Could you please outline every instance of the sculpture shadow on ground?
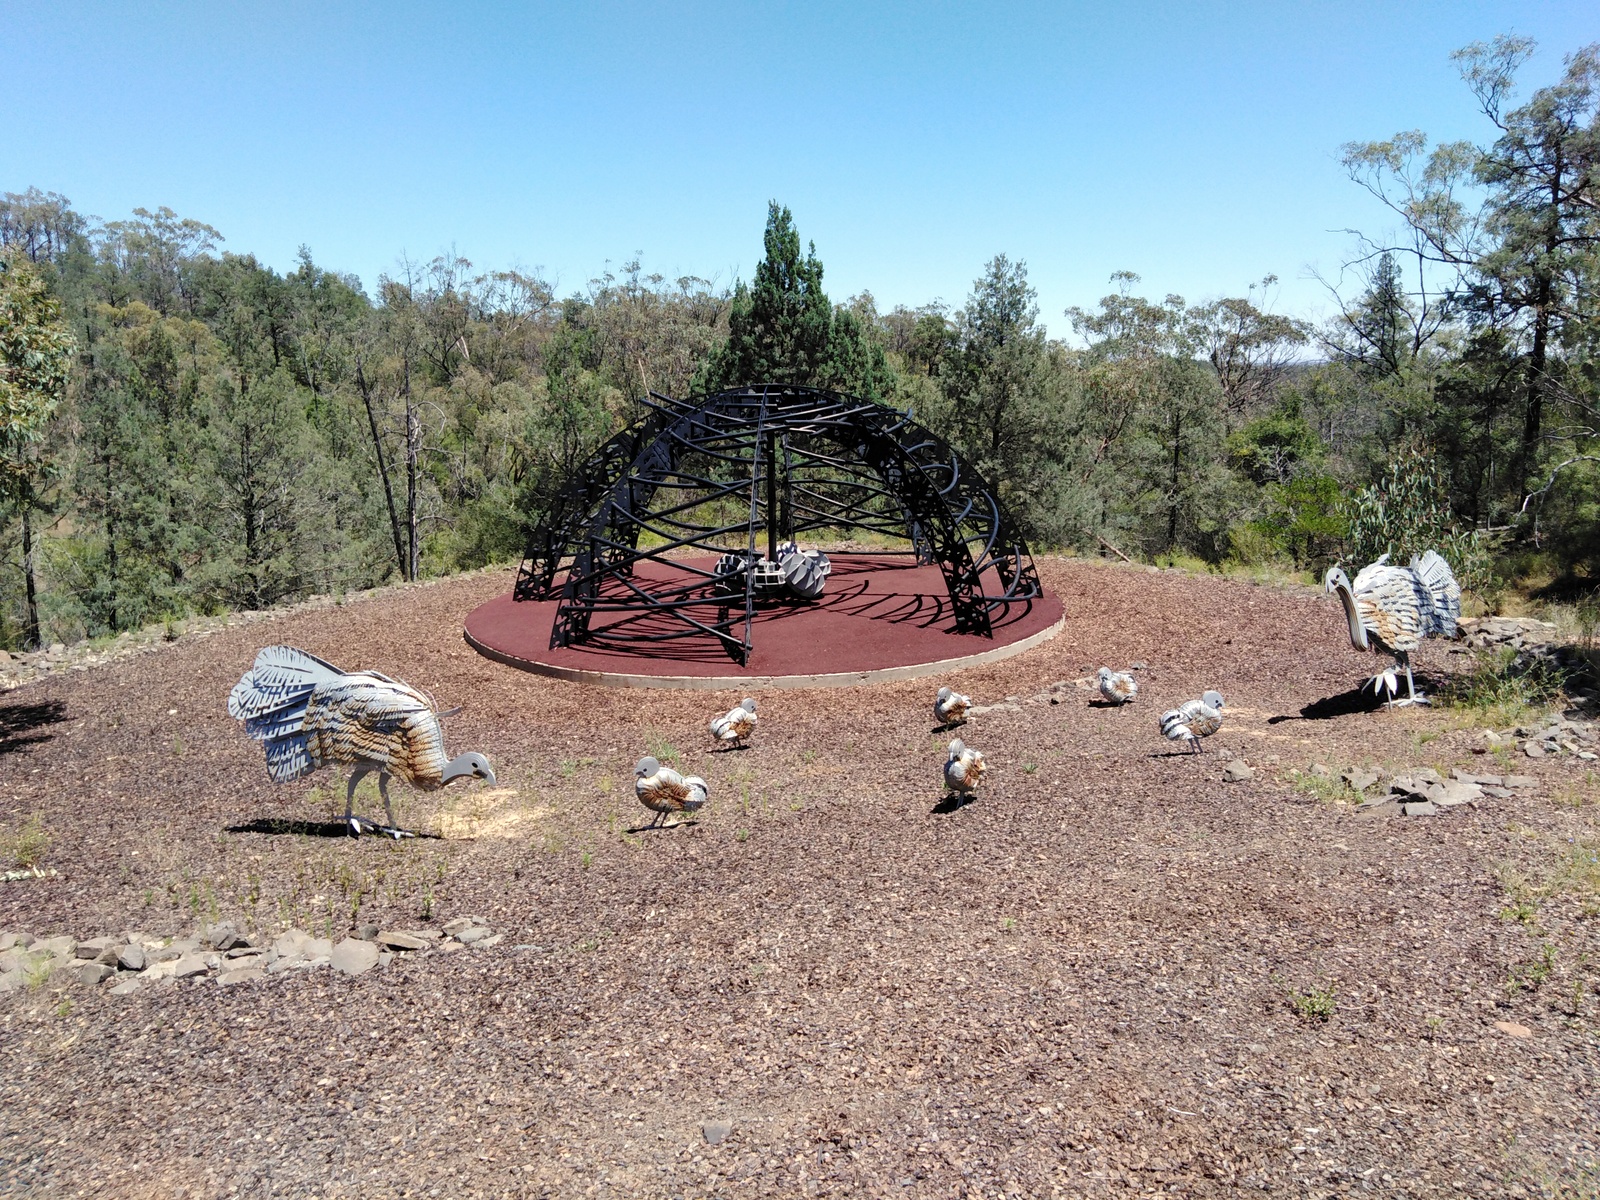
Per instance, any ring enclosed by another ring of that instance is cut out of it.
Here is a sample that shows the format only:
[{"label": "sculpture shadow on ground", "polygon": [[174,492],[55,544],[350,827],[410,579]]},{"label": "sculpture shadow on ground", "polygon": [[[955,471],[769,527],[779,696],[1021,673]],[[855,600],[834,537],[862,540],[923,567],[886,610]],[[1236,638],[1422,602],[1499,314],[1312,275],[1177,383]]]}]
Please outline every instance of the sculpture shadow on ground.
[{"label": "sculpture shadow on ground", "polygon": [[670,830],[698,824],[698,819],[688,819],[675,821],[665,822],[659,824],[647,823],[626,829],[622,832],[630,835]]},{"label": "sculpture shadow on ground", "polygon": [[972,796],[964,797],[958,794],[952,794],[944,797],[930,810],[930,814],[943,815],[948,815],[956,812],[974,802],[977,798]]},{"label": "sculpture shadow on ground", "polygon": [[[272,836],[290,835],[323,838],[352,838],[349,826],[343,820],[325,821],[311,821],[280,818],[258,818],[251,821],[226,827],[226,832],[234,834],[258,834]],[[421,839],[442,840],[438,834],[413,831],[410,836]],[[370,832],[361,836],[365,838],[380,838],[388,836],[381,833]]]},{"label": "sculpture shadow on ground", "polygon": [[59,699],[37,703],[0,706],[0,755],[14,753],[28,746],[45,742],[53,738],[53,733],[41,732],[45,727],[68,720],[65,703]]},{"label": "sculpture shadow on ground", "polygon": [[1269,718],[1267,724],[1272,725],[1294,720],[1330,720],[1342,717],[1374,712],[1385,707],[1384,701],[1365,683],[1345,692],[1311,702],[1300,709],[1299,714],[1282,714]]}]

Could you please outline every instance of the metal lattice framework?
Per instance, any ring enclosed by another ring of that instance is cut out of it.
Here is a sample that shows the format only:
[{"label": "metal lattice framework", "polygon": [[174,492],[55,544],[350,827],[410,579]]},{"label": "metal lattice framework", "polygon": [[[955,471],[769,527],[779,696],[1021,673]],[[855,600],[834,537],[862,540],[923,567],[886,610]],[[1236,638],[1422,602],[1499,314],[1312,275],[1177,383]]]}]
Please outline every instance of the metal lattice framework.
[{"label": "metal lattice framework", "polygon": [[[904,413],[847,395],[798,386],[763,385],[681,400],[650,392],[645,416],[609,440],[576,471],[532,535],[515,587],[516,600],[560,600],[550,645],[598,644],[636,647],[683,638],[714,638],[742,665],[749,660],[752,621],[759,602],[750,570],[724,574],[684,559],[685,549],[757,562],[758,535],[765,530],[768,557],[775,559],[777,542],[821,531],[859,530],[908,540],[917,561],[938,564],[947,586],[956,630],[988,636],[1008,606],[1040,596],[1038,576],[1024,540],[990,488],[950,446]],[[646,559],[671,566],[664,578],[634,569]]]}]

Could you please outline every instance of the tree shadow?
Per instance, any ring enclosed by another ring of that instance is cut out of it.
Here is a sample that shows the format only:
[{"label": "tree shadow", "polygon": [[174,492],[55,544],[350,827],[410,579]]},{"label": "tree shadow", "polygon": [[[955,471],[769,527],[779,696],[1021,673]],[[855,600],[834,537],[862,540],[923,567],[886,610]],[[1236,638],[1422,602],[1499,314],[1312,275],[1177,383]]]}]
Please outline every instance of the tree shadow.
[{"label": "tree shadow", "polygon": [[1574,604],[1586,599],[1594,593],[1595,585],[1593,580],[1581,577],[1568,572],[1554,579],[1545,585],[1529,592],[1530,597],[1549,603],[1563,603]]},{"label": "tree shadow", "polygon": [[1303,707],[1297,715],[1284,714],[1271,717],[1266,722],[1270,725],[1299,719],[1310,720],[1329,720],[1341,717],[1373,712],[1385,707],[1382,699],[1365,683],[1345,692],[1315,701]]},{"label": "tree shadow", "polygon": [[68,720],[65,703],[59,699],[31,704],[15,704],[0,706],[0,755],[14,753],[28,746],[45,742],[53,738],[53,733],[36,732],[48,726]]}]

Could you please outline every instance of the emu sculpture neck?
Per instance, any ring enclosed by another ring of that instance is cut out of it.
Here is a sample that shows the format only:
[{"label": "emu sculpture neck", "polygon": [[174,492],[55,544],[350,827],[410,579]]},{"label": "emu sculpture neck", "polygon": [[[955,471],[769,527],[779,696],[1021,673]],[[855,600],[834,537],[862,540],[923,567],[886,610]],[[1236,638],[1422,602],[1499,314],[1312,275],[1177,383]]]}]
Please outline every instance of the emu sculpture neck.
[{"label": "emu sculpture neck", "polygon": [[1366,631],[1361,622],[1358,609],[1353,594],[1348,586],[1342,582],[1335,582],[1335,589],[1346,614],[1351,642],[1354,647],[1361,650],[1370,649]]}]

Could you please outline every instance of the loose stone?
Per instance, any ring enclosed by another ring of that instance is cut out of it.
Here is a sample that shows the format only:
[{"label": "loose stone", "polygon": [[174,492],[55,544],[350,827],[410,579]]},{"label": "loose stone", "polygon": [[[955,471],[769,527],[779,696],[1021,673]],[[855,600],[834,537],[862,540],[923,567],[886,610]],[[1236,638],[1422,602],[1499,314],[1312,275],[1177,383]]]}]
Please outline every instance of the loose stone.
[{"label": "loose stone", "polygon": [[98,984],[116,973],[114,967],[98,962],[87,962],[79,965],[73,969],[73,974],[78,982],[88,985]]},{"label": "loose stone", "polygon": [[208,969],[207,961],[198,955],[189,955],[177,960],[171,973],[174,978],[185,978],[205,973]]},{"label": "loose stone", "polygon": [[398,950],[414,951],[424,949],[431,945],[431,940],[413,933],[397,931],[375,932],[374,939],[380,944]]},{"label": "loose stone", "polygon": [[380,951],[375,943],[366,940],[346,938],[332,948],[331,965],[336,969],[348,975],[362,974],[378,964]]}]

